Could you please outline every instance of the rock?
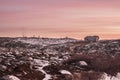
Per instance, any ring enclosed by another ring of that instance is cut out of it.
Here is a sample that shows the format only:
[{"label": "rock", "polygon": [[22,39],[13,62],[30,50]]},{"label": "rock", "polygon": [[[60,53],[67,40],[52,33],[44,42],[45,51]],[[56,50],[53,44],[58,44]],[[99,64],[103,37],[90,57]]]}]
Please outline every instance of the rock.
[{"label": "rock", "polygon": [[2,62],[2,58],[0,58],[0,64]]},{"label": "rock", "polygon": [[74,72],[73,75],[73,80],[81,80],[81,77],[82,75],[83,74]]},{"label": "rock", "polygon": [[60,70],[60,72],[65,78],[65,80],[72,80],[73,76],[72,78],[72,73],[66,70]]},{"label": "rock", "polygon": [[0,80],[5,80],[5,79],[0,77]]},{"label": "rock", "polygon": [[3,65],[0,65],[0,71],[4,71],[7,70],[7,67]]}]

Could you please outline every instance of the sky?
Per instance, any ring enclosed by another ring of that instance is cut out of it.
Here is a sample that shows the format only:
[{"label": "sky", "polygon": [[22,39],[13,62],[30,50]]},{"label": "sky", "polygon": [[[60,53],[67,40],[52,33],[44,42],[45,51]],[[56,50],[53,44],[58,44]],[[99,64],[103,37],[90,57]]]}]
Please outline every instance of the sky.
[{"label": "sky", "polygon": [[70,37],[78,39],[82,39],[84,37],[88,35],[99,35],[101,39],[115,39],[120,38],[120,0],[0,0],[0,36],[3,37],[20,37],[24,35],[27,36],[34,36],[32,35],[43,37],[55,37],[59,38],[64,37]]}]

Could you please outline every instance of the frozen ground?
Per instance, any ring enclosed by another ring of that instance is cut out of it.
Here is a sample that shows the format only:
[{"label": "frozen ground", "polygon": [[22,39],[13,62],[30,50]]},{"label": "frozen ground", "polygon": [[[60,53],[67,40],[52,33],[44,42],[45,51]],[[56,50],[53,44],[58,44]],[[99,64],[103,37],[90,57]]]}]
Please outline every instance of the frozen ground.
[{"label": "frozen ground", "polygon": [[50,38],[0,38],[0,80],[120,80],[120,62],[119,64],[120,58],[120,40],[105,40],[94,42],[89,42],[81,41],[69,38],[62,38],[58,39]]},{"label": "frozen ground", "polygon": [[102,77],[100,77],[102,78],[98,80],[120,80],[120,73],[116,73],[118,74],[115,76],[111,76],[105,73],[104,73]]}]

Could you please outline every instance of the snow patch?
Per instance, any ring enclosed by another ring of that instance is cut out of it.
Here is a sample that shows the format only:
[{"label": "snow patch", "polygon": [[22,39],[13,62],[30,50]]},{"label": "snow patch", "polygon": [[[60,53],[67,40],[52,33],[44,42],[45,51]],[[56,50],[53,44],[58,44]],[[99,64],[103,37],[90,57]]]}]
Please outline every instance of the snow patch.
[{"label": "snow patch", "polygon": [[79,64],[82,66],[87,66],[88,64],[84,61],[79,61]]},{"label": "snow patch", "polygon": [[104,73],[102,77],[100,77],[102,78],[98,80],[120,80],[120,73],[119,73],[115,76],[109,76],[108,74]]},{"label": "snow patch", "polygon": [[6,80],[21,80],[15,76],[11,75],[6,76],[2,77]]},{"label": "snow patch", "polygon": [[35,64],[40,66],[40,68],[39,66],[37,70],[41,71],[44,75],[45,73],[45,78],[42,80],[47,80],[51,79],[51,75],[47,74],[43,69],[44,67],[49,65],[49,62],[44,60],[34,59]]},{"label": "snow patch", "polygon": [[62,38],[58,39],[54,38],[56,39],[46,38],[36,38],[38,39],[30,38],[25,39],[21,38],[19,38],[15,41],[20,41],[24,43],[28,43],[34,45],[40,45],[45,46],[53,44],[63,44],[67,42],[75,42],[77,40],[66,38]]},{"label": "snow patch", "polygon": [[60,70],[61,75],[62,74],[65,74],[72,75],[71,72],[70,72],[66,70]]}]

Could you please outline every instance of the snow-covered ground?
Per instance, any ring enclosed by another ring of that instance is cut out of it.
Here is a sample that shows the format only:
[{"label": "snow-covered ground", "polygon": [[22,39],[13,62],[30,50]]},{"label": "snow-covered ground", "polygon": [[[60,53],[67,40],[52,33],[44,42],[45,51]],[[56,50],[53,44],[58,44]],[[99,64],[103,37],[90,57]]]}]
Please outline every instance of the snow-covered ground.
[{"label": "snow-covered ground", "polygon": [[[120,80],[120,74],[119,72],[118,74],[119,69],[120,63],[119,65],[120,58],[118,57],[120,53],[120,41],[116,41],[110,42],[107,41],[103,42],[87,43],[83,41],[84,42],[80,42],[74,39],[68,38],[50,39],[52,38],[14,38],[16,39],[4,40],[6,41],[0,40],[2,41],[0,45],[0,80],[3,78],[9,78],[9,80],[34,80],[50,80],[48,79],[55,80],[72,80],[76,77],[73,76],[78,76],[77,80],[78,79],[79,80],[84,77],[87,79],[84,80],[86,80],[89,78],[93,80],[97,77],[98,79],[100,74],[100,77],[102,73],[100,72],[104,72],[106,71],[99,80]],[[82,59],[78,61],[70,61],[72,62],[67,64],[63,64],[68,60],[74,59],[73,57],[77,54],[83,55],[84,59]],[[111,71],[111,74],[107,75],[107,71],[106,70],[111,70],[113,69],[108,67],[112,65],[113,65],[112,67],[116,66],[115,67],[117,66],[116,72],[115,70]],[[96,72],[97,68],[99,71],[99,69],[103,68],[103,71],[105,66],[105,71]],[[108,75],[112,75],[112,73],[118,73],[116,76],[110,76]],[[110,58],[103,54],[110,54],[110,56],[113,55]],[[103,56],[96,54],[99,53],[103,55],[105,57],[101,57]],[[95,54],[95,56],[89,55],[91,54]],[[83,77],[78,77],[82,74]],[[110,64],[112,60],[114,63]],[[68,78],[72,78],[73,79],[68,79]],[[90,59],[89,61],[89,57],[91,57]],[[115,60],[116,58],[119,60]],[[89,71],[89,67],[91,68]],[[91,74],[95,74],[95,78],[94,75]],[[113,64],[117,64],[118,65],[115,65]],[[24,44],[27,43],[29,44]],[[107,69],[106,67],[107,64]],[[7,74],[10,73],[12,74]],[[113,56],[114,54],[114,58]],[[92,73],[91,71],[92,69]],[[88,77],[87,75],[88,73]]]},{"label": "snow-covered ground", "polygon": [[40,45],[45,46],[53,44],[62,44],[68,42],[72,42],[77,41],[75,39],[65,38],[59,38],[61,39],[54,38],[56,39],[52,38],[54,39],[50,38],[39,38],[33,39],[35,38],[29,38],[25,39],[23,38],[19,38],[15,41],[20,41],[24,43],[27,43],[35,45]]},{"label": "snow-covered ground", "polygon": [[111,76],[105,73],[104,73],[101,78],[101,79],[98,80],[120,80],[120,73],[116,73],[118,74],[115,76]]},{"label": "snow-covered ground", "polygon": [[11,75],[7,75],[9,76],[4,76],[4,79],[7,80],[21,80],[15,76]]},{"label": "snow-covered ground", "polygon": [[47,74],[43,69],[44,67],[49,65],[49,62],[44,60],[34,59],[34,63],[35,65],[39,65],[37,70],[41,71],[44,75],[45,73],[45,78],[42,80],[47,80],[51,79],[51,75]]}]

